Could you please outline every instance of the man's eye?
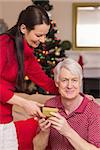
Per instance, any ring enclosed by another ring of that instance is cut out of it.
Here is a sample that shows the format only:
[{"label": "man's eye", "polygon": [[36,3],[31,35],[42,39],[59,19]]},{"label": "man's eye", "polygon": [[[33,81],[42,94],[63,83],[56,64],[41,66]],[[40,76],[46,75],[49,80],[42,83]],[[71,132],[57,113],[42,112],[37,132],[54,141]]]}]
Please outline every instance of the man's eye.
[{"label": "man's eye", "polygon": [[78,80],[77,79],[73,79],[73,82],[77,82]]},{"label": "man's eye", "polygon": [[65,79],[61,79],[62,82],[65,82],[67,80]]}]

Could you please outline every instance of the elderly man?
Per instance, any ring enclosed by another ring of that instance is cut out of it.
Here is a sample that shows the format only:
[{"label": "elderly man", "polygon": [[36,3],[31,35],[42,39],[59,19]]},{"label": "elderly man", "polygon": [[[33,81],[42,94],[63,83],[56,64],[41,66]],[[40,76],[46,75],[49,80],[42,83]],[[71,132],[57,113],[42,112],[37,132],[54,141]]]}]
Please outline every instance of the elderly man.
[{"label": "elderly man", "polygon": [[57,65],[54,71],[54,77],[55,83],[59,90],[60,95],[55,97],[51,99],[46,102],[45,106],[54,107],[58,108],[58,113],[51,112],[51,116],[47,119],[43,118],[39,120],[40,127],[40,131],[34,140],[34,150],[96,150],[100,149],[100,106],[86,97],[84,94],[80,93],[80,91],[82,80],[82,69],[80,65],[74,60],[67,58],[61,62]]}]

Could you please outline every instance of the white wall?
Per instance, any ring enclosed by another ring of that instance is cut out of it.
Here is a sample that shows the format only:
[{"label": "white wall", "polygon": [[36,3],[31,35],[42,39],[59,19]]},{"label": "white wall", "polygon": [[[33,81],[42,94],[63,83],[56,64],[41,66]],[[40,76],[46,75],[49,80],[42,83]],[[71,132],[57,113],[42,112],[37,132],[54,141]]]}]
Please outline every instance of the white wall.
[{"label": "white wall", "polygon": [[6,23],[7,23],[9,28],[13,26],[13,24],[14,26],[16,22],[19,14],[21,10],[28,6],[29,5],[33,4],[32,3],[31,0],[0,0],[0,18],[3,18]]},{"label": "white wall", "polygon": [[[94,2],[94,0],[50,0],[50,4],[54,5],[53,6],[53,10],[51,11],[52,17],[53,20],[57,23],[57,27],[59,31],[59,33],[58,37],[63,40],[68,40],[72,41],[72,2],[83,2],[81,1],[86,2],[86,1],[90,2]],[[7,23],[9,28],[13,26],[15,24],[20,11],[29,5],[33,4],[31,0],[0,0],[0,18],[4,18],[5,22]],[[95,0],[95,2],[100,2],[100,0]]]},{"label": "white wall", "polygon": [[56,21],[59,32],[59,37],[62,39],[72,40],[72,3],[73,2],[64,0],[60,1],[62,0],[55,1],[57,0],[53,1],[53,5],[54,9],[52,11],[52,18]]}]

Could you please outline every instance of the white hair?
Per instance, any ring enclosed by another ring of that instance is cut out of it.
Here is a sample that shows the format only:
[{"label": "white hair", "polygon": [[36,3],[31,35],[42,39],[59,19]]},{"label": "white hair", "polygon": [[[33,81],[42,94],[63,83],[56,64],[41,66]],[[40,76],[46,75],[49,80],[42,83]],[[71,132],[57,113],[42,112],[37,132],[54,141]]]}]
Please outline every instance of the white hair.
[{"label": "white hair", "polygon": [[82,68],[78,62],[73,59],[69,58],[65,58],[64,60],[58,63],[54,69],[54,79],[56,83],[59,82],[59,76],[62,68],[64,68],[68,70],[73,74],[76,75],[78,75],[80,79],[80,83],[82,83],[83,73],[82,72]]}]

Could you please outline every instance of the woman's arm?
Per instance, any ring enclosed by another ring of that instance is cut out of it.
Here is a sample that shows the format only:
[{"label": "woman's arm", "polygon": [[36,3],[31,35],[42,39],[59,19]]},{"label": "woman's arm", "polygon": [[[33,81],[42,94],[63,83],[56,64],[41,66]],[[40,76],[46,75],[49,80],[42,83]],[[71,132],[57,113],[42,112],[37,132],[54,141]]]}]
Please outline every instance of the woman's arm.
[{"label": "woman's arm", "polygon": [[54,80],[49,77],[44,71],[42,68],[42,67],[37,61],[34,55],[33,57],[31,57],[28,61],[28,66],[26,70],[25,71],[26,74],[32,82],[36,84],[41,87],[49,93],[54,94],[59,94],[58,91],[58,89],[55,84]]},{"label": "woman's arm", "polygon": [[27,100],[23,98],[16,95],[12,95],[14,96],[9,100],[6,102],[13,105],[17,105],[21,107],[26,111],[28,115],[33,116],[37,116],[44,117],[44,116],[40,110],[40,107],[44,106],[42,105],[44,104],[40,104],[40,103],[29,100]]}]

